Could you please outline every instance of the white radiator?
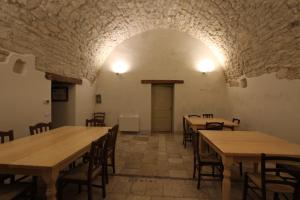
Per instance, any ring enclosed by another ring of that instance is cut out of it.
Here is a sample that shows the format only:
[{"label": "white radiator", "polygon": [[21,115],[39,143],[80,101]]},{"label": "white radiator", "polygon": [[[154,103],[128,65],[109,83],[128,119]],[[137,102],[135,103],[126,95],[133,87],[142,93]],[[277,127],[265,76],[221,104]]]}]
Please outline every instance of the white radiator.
[{"label": "white radiator", "polygon": [[120,131],[129,132],[138,132],[140,131],[139,124],[139,115],[120,115],[119,118],[119,129]]}]

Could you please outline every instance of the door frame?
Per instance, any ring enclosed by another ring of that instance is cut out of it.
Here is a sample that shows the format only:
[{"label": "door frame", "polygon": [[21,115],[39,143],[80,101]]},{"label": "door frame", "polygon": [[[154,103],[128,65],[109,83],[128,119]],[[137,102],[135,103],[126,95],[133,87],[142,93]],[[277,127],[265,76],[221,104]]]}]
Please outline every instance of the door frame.
[{"label": "door frame", "polygon": [[[175,106],[174,102],[175,103],[174,99],[175,93],[175,84],[173,83],[152,83],[151,86],[151,115],[150,119],[151,127],[151,133],[153,133],[153,126],[152,121],[153,111],[152,107],[153,108],[152,96],[153,86],[170,86],[172,89],[172,106],[171,113],[172,111],[171,118],[171,129],[170,133],[174,133],[174,116]],[[160,132],[163,133],[168,133],[166,132]]]}]

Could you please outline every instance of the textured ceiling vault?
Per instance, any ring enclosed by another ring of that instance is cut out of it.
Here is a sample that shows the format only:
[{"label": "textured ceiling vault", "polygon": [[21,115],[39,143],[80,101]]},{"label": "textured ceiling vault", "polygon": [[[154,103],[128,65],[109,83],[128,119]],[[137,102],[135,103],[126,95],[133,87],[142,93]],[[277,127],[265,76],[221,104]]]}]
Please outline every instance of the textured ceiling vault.
[{"label": "textured ceiling vault", "polygon": [[172,29],[189,33],[193,37],[212,43],[222,51],[226,59],[225,66],[225,74],[228,82],[232,83],[243,75],[249,77],[261,75],[265,73],[276,72],[278,78],[300,79],[300,0],[167,0],[0,0],[0,47],[17,52],[34,54],[37,58],[37,68],[44,71],[52,72],[74,77],[84,77],[94,81],[98,70],[114,47],[134,35],[151,29],[164,28]]}]

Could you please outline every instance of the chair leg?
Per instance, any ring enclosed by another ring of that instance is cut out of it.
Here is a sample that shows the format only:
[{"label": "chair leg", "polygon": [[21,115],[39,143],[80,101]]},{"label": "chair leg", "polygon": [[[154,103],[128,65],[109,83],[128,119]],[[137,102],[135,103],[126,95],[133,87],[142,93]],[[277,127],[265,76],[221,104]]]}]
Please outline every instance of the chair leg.
[{"label": "chair leg", "polygon": [[274,193],[273,200],[281,200],[279,198],[279,194],[278,193]]},{"label": "chair leg", "polygon": [[80,194],[82,190],[82,185],[80,184],[78,184],[78,193]]},{"label": "chair leg", "polygon": [[34,195],[31,195],[35,197],[38,191],[38,177],[37,176],[33,176],[32,179],[32,194]]},{"label": "chair leg", "polygon": [[113,152],[112,161],[113,173],[114,175],[116,171],[115,168],[115,154]]},{"label": "chair leg", "polygon": [[195,179],[196,173],[196,166],[194,164],[193,175],[193,179]]},{"label": "chair leg", "polygon": [[92,184],[90,181],[87,186],[88,188],[88,200],[92,200],[93,199],[92,192]]},{"label": "chair leg", "polygon": [[106,173],[103,173],[101,177],[102,181],[101,179],[102,183],[102,197],[105,198],[106,196]]},{"label": "chair leg", "polygon": [[16,180],[15,179],[15,175],[11,175],[10,179],[10,183],[14,183]]},{"label": "chair leg", "polygon": [[241,161],[239,164],[240,176],[244,175],[243,174],[243,166]]},{"label": "chair leg", "polygon": [[198,178],[197,189],[200,189],[200,185],[201,177],[202,166],[200,164],[198,167]]},{"label": "chair leg", "polygon": [[110,183],[109,182],[108,168],[107,166],[102,170],[104,171],[103,175],[105,175],[106,184]]},{"label": "chair leg", "polygon": [[247,200],[248,185],[248,176],[246,172],[245,174],[244,181],[243,196],[243,200]]},{"label": "chair leg", "polygon": [[[61,181],[57,181],[57,198],[58,200],[62,200],[63,198],[63,183]],[[34,197],[33,199],[35,199]]]}]

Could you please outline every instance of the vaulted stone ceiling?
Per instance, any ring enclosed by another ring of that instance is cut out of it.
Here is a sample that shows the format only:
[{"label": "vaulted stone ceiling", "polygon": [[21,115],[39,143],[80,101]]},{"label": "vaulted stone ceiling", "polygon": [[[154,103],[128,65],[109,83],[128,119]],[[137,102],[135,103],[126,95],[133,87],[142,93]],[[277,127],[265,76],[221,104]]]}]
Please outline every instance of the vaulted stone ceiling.
[{"label": "vaulted stone ceiling", "polygon": [[52,72],[74,77],[84,77],[90,80],[94,80],[99,69],[113,48],[125,40],[137,34],[151,29],[164,28],[172,29],[189,33],[191,36],[216,46],[225,55],[225,75],[228,81],[234,85],[234,81],[243,76],[251,77],[261,75],[265,73],[276,72],[278,78],[300,79],[300,0],[0,0],[0,47],[11,51],[34,54],[37,58],[37,68],[43,71]]}]

